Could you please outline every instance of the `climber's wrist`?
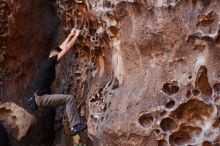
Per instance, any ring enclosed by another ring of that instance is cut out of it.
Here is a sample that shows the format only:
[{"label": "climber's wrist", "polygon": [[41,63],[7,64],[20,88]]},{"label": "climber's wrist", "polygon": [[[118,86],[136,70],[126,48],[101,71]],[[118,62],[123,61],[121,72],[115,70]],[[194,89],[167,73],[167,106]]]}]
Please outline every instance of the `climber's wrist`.
[{"label": "climber's wrist", "polygon": [[72,38],[74,42],[77,40],[78,36],[76,35]]},{"label": "climber's wrist", "polygon": [[67,36],[70,38],[74,36],[74,35],[75,34],[71,33]]}]

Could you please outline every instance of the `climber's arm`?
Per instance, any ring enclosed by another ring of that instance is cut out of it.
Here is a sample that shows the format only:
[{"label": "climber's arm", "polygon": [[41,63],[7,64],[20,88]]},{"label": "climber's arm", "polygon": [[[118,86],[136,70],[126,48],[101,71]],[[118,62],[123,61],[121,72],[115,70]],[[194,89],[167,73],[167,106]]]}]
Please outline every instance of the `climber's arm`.
[{"label": "climber's arm", "polygon": [[68,36],[65,40],[59,47],[63,50],[67,45],[67,44],[71,39],[74,35],[75,34],[75,30],[73,29],[72,29]]},{"label": "climber's arm", "polygon": [[66,44],[65,42],[63,46],[62,47],[64,48],[61,48],[62,50],[58,55],[57,61],[60,61],[63,57],[73,46],[80,33],[80,30],[73,30],[71,31],[72,37]]}]

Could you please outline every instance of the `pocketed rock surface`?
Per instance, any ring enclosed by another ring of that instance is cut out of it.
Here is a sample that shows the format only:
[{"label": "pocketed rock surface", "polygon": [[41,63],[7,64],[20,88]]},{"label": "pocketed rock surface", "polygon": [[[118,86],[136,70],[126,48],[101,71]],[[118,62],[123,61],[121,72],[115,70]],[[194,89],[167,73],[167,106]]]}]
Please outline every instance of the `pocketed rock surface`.
[{"label": "pocketed rock surface", "polygon": [[[220,53],[220,38],[219,34],[220,10],[220,1],[216,0],[113,0],[87,0],[83,1],[77,0],[59,0],[50,2],[56,9],[60,23],[55,27],[37,27],[36,30],[40,30],[45,33],[40,40],[38,35],[32,37],[42,43],[37,46],[30,45],[32,50],[39,53],[38,56],[47,54],[48,47],[57,45],[63,40],[73,26],[83,26],[81,35],[74,48],[57,67],[58,77],[53,88],[56,93],[73,94],[76,99],[81,114],[88,125],[88,131],[80,136],[81,143],[98,146],[109,146],[113,145],[124,146],[187,146],[191,145],[212,146],[220,145],[219,121],[220,91],[220,73],[219,69]],[[46,24],[55,24],[55,15],[46,15],[44,20],[39,17],[33,19],[40,20]],[[26,55],[31,56],[35,60],[34,65],[41,59],[29,52],[25,54],[17,52],[13,55],[24,59]],[[28,83],[33,78],[24,74],[23,79],[17,78],[15,85],[20,82]],[[63,141],[67,141],[68,134],[61,134]],[[19,94],[20,104],[25,99]],[[5,92],[12,97],[16,93]],[[26,84],[26,88],[33,89],[30,85]],[[53,36],[53,44],[50,40],[49,36]],[[23,68],[20,72],[30,70]],[[21,86],[15,89],[26,89]],[[41,46],[41,54],[37,48]],[[4,55],[6,62],[8,55]]]}]

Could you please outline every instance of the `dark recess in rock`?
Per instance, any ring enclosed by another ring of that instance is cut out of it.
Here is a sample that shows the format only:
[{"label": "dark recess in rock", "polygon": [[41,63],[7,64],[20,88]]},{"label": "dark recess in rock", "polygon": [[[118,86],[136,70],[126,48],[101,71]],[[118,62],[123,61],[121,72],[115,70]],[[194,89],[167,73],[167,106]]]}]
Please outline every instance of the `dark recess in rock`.
[{"label": "dark recess in rock", "polygon": [[155,119],[151,116],[153,115],[147,114],[144,114],[140,115],[138,120],[141,126],[145,127],[145,128],[149,127],[154,120]]},{"label": "dark recess in rock", "polygon": [[158,146],[168,146],[168,142],[165,140],[158,140],[157,143],[158,141]]},{"label": "dark recess in rock", "polygon": [[211,96],[212,94],[212,89],[209,83],[207,73],[207,68],[205,66],[201,66],[198,71],[197,74],[195,84],[196,89],[199,89],[204,96]]},{"label": "dark recess in rock", "polygon": [[213,146],[213,144],[212,143],[208,141],[204,141],[202,144],[202,146]]},{"label": "dark recess in rock", "polygon": [[176,127],[176,124],[174,120],[169,117],[167,117],[163,119],[162,120],[160,124],[161,129],[166,132],[172,130]]},{"label": "dark recess in rock", "polygon": [[164,92],[168,95],[172,95],[177,93],[179,90],[178,82],[176,81],[172,81],[174,82],[166,83],[164,84],[162,90]]},{"label": "dark recess in rock", "polygon": [[192,94],[190,90],[187,90],[186,93],[186,97],[189,98],[190,98]]},{"label": "dark recess in rock", "polygon": [[196,89],[192,90],[192,92],[194,96],[198,96],[200,93],[200,91]]},{"label": "dark recess in rock", "polygon": [[157,134],[161,133],[161,130],[159,129],[154,129],[154,132]]},{"label": "dark recess in rock", "polygon": [[198,127],[186,126],[182,126],[178,131],[173,133],[169,138],[169,142],[172,144],[177,145],[183,145],[188,143],[195,137],[193,136],[197,136],[201,133],[202,129]]},{"label": "dark recess in rock", "polygon": [[167,113],[166,109],[165,111],[164,109],[160,114],[161,117],[165,116]]},{"label": "dark recess in rock", "polygon": [[209,118],[211,116],[213,109],[212,107],[206,104],[202,101],[194,99],[192,100],[191,100],[187,102],[180,105],[176,110],[172,112],[172,116],[173,116],[178,119],[193,120],[197,121],[195,120],[201,121],[199,120],[204,120],[203,116],[204,117]]},{"label": "dark recess in rock", "polygon": [[167,108],[171,108],[175,105],[175,101],[174,100],[170,100],[170,101],[166,103],[165,107]]},{"label": "dark recess in rock", "polygon": [[117,78],[115,77],[113,82],[112,89],[113,90],[117,89],[119,86],[119,82]]},{"label": "dark recess in rock", "polygon": [[220,83],[217,83],[213,85],[214,92],[219,92],[220,90]]}]

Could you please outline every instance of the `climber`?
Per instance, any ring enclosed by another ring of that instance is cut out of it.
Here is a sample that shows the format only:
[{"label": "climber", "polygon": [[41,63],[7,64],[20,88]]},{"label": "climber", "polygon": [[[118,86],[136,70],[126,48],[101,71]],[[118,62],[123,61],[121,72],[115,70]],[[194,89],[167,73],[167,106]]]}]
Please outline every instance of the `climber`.
[{"label": "climber", "polygon": [[80,30],[78,29],[73,28],[68,36],[65,40],[60,46],[55,48],[50,51],[48,59],[47,59],[43,62],[42,63],[37,74],[35,81],[35,102],[38,108],[39,107],[52,107],[61,106],[65,105],[67,116],[71,130],[71,135],[75,135],[83,131],[87,128],[86,124],[82,122],[81,118],[77,110],[76,104],[74,99],[72,95],[52,94],[51,93],[50,88],[52,83],[55,79],[55,67],[56,65],[73,46],[78,37],[80,33]]}]

